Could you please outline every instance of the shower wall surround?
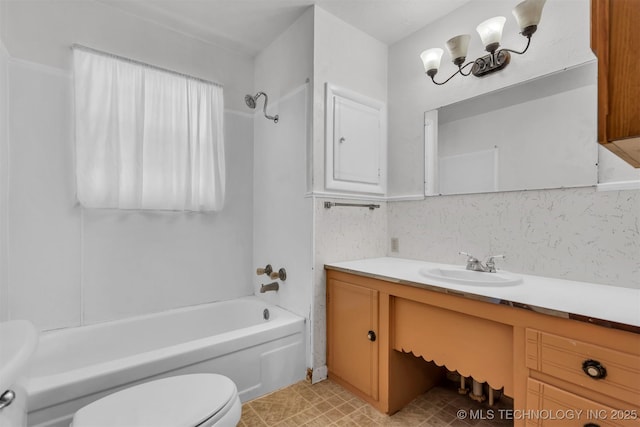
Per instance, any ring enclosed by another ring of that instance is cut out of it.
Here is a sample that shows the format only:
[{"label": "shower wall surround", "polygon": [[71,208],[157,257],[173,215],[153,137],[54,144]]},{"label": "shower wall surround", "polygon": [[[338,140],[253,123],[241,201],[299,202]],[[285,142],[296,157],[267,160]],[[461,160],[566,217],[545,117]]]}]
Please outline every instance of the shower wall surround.
[{"label": "shower wall surround", "polygon": [[506,260],[497,260],[498,268],[514,272],[640,289],[640,190],[599,192],[591,188],[534,191],[524,191],[456,196],[432,197],[425,200],[389,203],[389,236],[399,238],[399,253],[388,253],[392,256],[462,265],[466,259],[457,252],[464,251],[479,257],[505,253]]},{"label": "shower wall surround", "polygon": [[[8,177],[7,173],[8,167],[8,71],[9,58],[0,36],[0,322],[6,320],[8,312],[7,296],[8,292],[7,271],[7,217]],[[2,5],[0,2],[0,24],[2,21]]]},{"label": "shower wall surround", "polygon": [[[31,319],[41,329],[55,329],[139,315],[184,306],[244,296],[252,293],[253,117],[242,112],[245,108],[242,98],[247,90],[253,90],[253,59],[211,45],[123,12],[102,2],[53,2],[2,2],[7,37],[3,40],[9,53],[9,113],[8,264],[8,283],[0,317]],[[225,146],[227,166],[227,195],[224,209],[217,213],[152,212],[126,212],[114,210],[85,210],[76,205],[74,179],[71,59],[70,44],[81,43],[222,83],[225,87],[225,123]]]},{"label": "shower wall surround", "polygon": [[[265,118],[260,111],[253,113],[254,138],[253,229],[253,269],[270,263],[276,271],[284,267],[287,272],[287,281],[279,281],[280,287],[278,292],[259,293],[260,285],[272,282],[267,276],[252,276],[253,290],[259,297],[309,319],[312,311],[312,258],[313,238],[312,234],[313,212],[312,200],[306,196],[309,184],[309,145],[311,97],[313,73],[313,8],[309,8],[286,30],[256,56],[254,64],[254,87],[269,94],[270,100],[267,113],[271,115],[279,114],[278,124]],[[306,340],[306,366],[311,366],[311,342]],[[308,337],[312,337],[311,322],[307,321],[305,325]],[[306,372],[295,372],[302,379]]]}]

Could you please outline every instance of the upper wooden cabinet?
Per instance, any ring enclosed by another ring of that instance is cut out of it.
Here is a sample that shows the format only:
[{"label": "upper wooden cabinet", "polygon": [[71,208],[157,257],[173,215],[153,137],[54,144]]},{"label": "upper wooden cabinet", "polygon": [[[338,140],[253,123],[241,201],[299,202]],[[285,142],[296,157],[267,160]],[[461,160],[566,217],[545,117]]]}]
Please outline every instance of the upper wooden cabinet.
[{"label": "upper wooden cabinet", "polygon": [[640,37],[637,29],[640,24],[640,0],[592,0],[591,46],[598,59],[598,141],[613,152],[636,168],[640,167],[640,55]]}]

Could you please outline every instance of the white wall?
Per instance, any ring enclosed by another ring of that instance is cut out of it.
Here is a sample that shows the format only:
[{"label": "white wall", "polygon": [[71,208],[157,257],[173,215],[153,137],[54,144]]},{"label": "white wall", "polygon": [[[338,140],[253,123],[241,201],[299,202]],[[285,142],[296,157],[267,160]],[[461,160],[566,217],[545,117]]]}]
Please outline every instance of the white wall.
[{"label": "white wall", "polygon": [[[538,30],[534,35],[528,52],[521,56],[513,54],[510,65],[502,71],[483,78],[457,76],[444,86],[435,86],[425,74],[419,55],[422,50],[432,47],[444,47],[446,40],[458,34],[468,33],[472,35],[469,47],[469,59],[480,56],[485,52],[475,29],[478,23],[492,16],[502,15],[508,18],[503,33],[503,46],[514,49],[522,49],[527,41],[519,32],[511,11],[515,2],[507,0],[484,0],[470,2],[446,16],[430,24],[408,37],[390,46],[389,51],[389,194],[393,196],[418,195],[423,194],[423,112],[471,97],[592,60],[594,56],[590,49],[589,1],[559,0],[546,2]],[[445,53],[437,80],[443,80],[456,70]]]},{"label": "white wall", "polygon": [[202,78],[216,81],[224,85],[225,103],[226,108],[242,111],[246,111],[243,100],[244,95],[253,82],[253,62],[251,58],[193,38],[124,12],[105,3],[92,0],[75,1],[71,0],[52,1],[34,0],[4,2],[6,11],[5,44],[11,56],[69,71],[71,67],[71,56],[70,45],[76,43]]},{"label": "white wall", "polygon": [[[270,263],[276,271],[281,267],[287,270],[287,281],[279,281],[280,291],[259,294],[260,285],[272,282],[267,276],[254,276],[253,283],[256,294],[307,319],[307,337],[311,336],[310,323],[312,283],[312,199],[306,196],[308,188],[308,164],[311,94],[311,82],[313,75],[313,9],[309,8],[298,20],[255,58],[255,91],[265,91],[269,97],[269,115],[280,115],[278,124],[266,119],[262,112],[263,98],[259,98],[254,119],[254,150],[253,271]],[[310,356],[311,352],[308,340],[307,347],[307,366],[311,366]],[[299,378],[304,378],[305,372],[298,372]]]},{"label": "white wall", "polygon": [[[371,98],[387,102],[387,46],[318,7],[315,7],[314,47],[313,150],[313,189],[316,194],[324,192],[325,136],[325,83],[328,82],[351,90]],[[385,203],[375,211],[359,208],[337,207],[327,210],[323,206],[326,199],[314,196],[314,255],[313,326],[313,354],[314,382],[326,376],[326,295],[324,263],[334,261],[384,255],[387,224]]]},{"label": "white wall", "polygon": [[8,67],[9,57],[4,46],[2,34],[4,33],[4,2],[0,2],[0,322],[8,319],[8,293],[7,260],[7,208],[8,148]]},{"label": "white wall", "polygon": [[314,49],[313,140],[313,190],[317,192],[325,190],[325,181],[324,177],[325,165],[325,83],[330,83],[383,102],[387,103],[387,73],[388,49],[386,45],[325,11],[315,6]]},{"label": "white wall", "polygon": [[70,44],[75,42],[218,81],[224,85],[227,105],[241,105],[244,92],[253,90],[253,61],[124,13],[97,2],[8,2],[7,7],[7,45],[10,55],[10,157],[8,235],[8,317],[32,319],[41,329],[60,328],[142,314],[178,307],[252,294],[252,239],[253,133],[251,116],[228,109],[225,113],[225,148],[227,159],[227,197],[224,210],[218,213],[152,213],[81,209],[75,201],[70,63]]},{"label": "white wall", "polygon": [[626,182],[630,181],[635,182],[640,182],[640,168],[635,168],[607,149],[601,146],[598,146],[598,156],[599,160],[598,165],[598,182],[601,183],[622,182]]}]

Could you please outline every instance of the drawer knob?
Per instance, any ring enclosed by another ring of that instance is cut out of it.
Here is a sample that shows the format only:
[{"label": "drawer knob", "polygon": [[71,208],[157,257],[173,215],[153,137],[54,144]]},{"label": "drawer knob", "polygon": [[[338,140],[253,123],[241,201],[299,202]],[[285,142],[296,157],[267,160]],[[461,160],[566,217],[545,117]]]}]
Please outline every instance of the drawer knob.
[{"label": "drawer knob", "polygon": [[600,425],[595,423],[588,423],[584,424],[584,427],[600,427]]},{"label": "drawer knob", "polygon": [[375,332],[370,330],[371,331],[368,331],[367,337],[370,341],[375,342],[376,340],[376,336]]},{"label": "drawer knob", "polygon": [[594,379],[602,379],[606,377],[607,373],[606,368],[599,362],[595,360],[585,360],[582,365],[583,371],[590,377]]}]

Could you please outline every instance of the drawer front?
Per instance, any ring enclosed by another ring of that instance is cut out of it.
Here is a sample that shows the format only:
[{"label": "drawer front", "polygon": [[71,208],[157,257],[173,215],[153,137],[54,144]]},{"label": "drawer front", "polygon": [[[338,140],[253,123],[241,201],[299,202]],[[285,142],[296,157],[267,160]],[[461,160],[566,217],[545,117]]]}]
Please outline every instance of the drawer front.
[{"label": "drawer front", "polygon": [[587,343],[527,328],[526,335],[526,367],[616,398],[640,407],[640,355],[624,353],[601,346]]},{"label": "drawer front", "polygon": [[533,379],[529,378],[527,384],[526,410],[521,413],[514,412],[514,417],[525,419],[527,427],[583,426],[588,427],[640,427],[640,415],[637,409],[621,408],[612,408],[581,397]]}]

